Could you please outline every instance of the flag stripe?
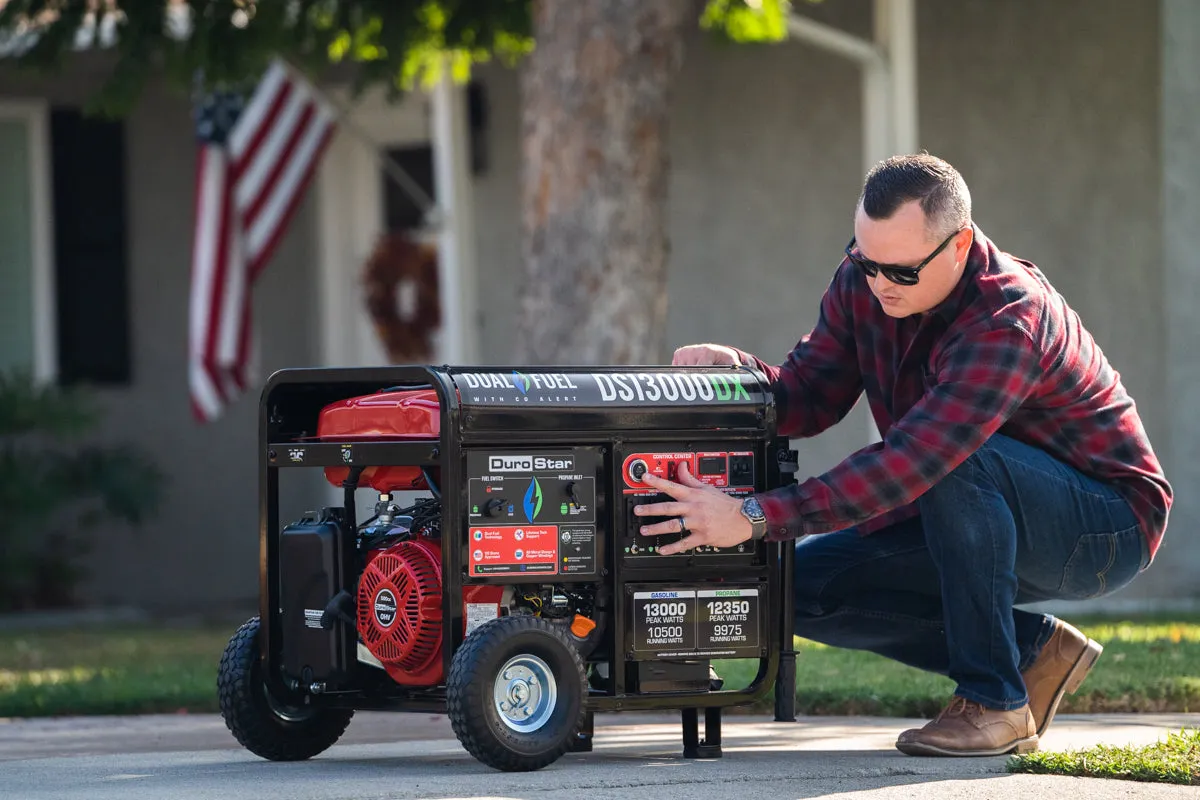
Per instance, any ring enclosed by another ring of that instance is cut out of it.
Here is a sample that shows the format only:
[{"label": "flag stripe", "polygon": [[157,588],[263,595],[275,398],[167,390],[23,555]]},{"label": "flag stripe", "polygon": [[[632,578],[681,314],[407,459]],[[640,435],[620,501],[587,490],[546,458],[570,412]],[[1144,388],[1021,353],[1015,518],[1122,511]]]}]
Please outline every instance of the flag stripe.
[{"label": "flag stripe", "polygon": [[241,181],[250,162],[261,150],[263,142],[277,123],[286,104],[293,95],[293,88],[291,84],[283,84],[275,90],[270,104],[260,118],[248,120],[245,129],[239,128],[239,133],[243,130],[250,131],[246,137],[248,144],[236,152],[231,149],[231,157],[233,161],[235,178]]},{"label": "flag stripe", "polygon": [[[218,322],[215,340],[212,344],[210,351],[214,358],[216,367],[221,370],[229,369],[235,364],[242,320],[242,305],[249,289],[247,267],[245,260],[244,235],[240,231],[227,233],[223,238],[225,244],[222,295],[219,300]],[[236,213],[231,199],[227,194],[226,209],[226,218],[231,224]]]},{"label": "flag stripe", "polygon": [[[257,190],[256,194],[248,204],[243,205],[241,209],[248,238],[253,239],[251,232],[261,217],[263,210],[279,187],[281,175],[297,161],[299,143],[309,134],[309,127],[314,115],[314,108],[307,104],[290,130],[279,157],[274,159]],[[255,252],[255,247],[247,247],[248,254]]]},{"label": "flag stripe", "polygon": [[287,144],[293,136],[309,103],[300,93],[293,90],[289,92],[278,113],[271,121],[256,149],[246,153],[243,158],[243,170],[238,174],[237,201],[242,210],[249,209],[264,190],[272,171],[285,156]]},{"label": "flag stripe", "polygon": [[216,249],[219,245],[220,209],[226,186],[225,158],[223,153],[213,147],[205,147],[200,150],[197,163],[196,205],[197,209],[190,305],[190,328],[189,332],[191,359],[189,378],[193,412],[198,420],[205,422],[215,418],[225,401],[206,361],[210,327],[215,321],[211,300],[216,281]]},{"label": "flag stripe", "polygon": [[204,295],[207,306],[208,323],[205,335],[202,362],[209,373],[216,390],[223,400],[228,400],[230,396],[223,390],[219,365],[213,357],[218,344],[229,290],[233,284],[229,274],[229,246],[233,238],[231,228],[233,222],[229,191],[228,161],[225,152],[211,146],[206,153],[206,174],[214,191],[205,208],[211,215],[205,227],[211,229],[212,235],[211,269],[212,281]]},{"label": "flag stripe", "polygon": [[299,198],[326,140],[330,119],[320,117],[303,132],[303,138],[296,142],[287,162],[281,162],[282,169],[270,193],[256,211],[248,215],[246,243],[248,260],[251,265],[251,276],[260,272],[266,256],[272,249],[278,238],[277,233],[287,225],[289,216]]},{"label": "flag stripe", "polygon": [[264,74],[251,99],[239,118],[236,126],[231,130],[228,142],[228,149],[234,163],[240,162],[250,146],[251,141],[260,131],[269,115],[268,110],[275,104],[280,93],[289,89],[291,85],[286,68],[274,60]]},{"label": "flag stripe", "polygon": [[[316,173],[316,166],[332,138],[334,131],[332,120],[328,120],[304,173],[300,178],[300,182],[288,199],[279,224],[275,225],[264,247],[260,250],[258,259],[250,261],[250,279],[252,283],[257,280],[270,254],[274,252],[300,202],[306,194]],[[239,372],[244,373],[250,357],[250,307],[248,303],[245,312],[245,322],[242,333],[242,340],[239,357]]]},{"label": "flag stripe", "polygon": [[215,282],[215,263],[214,251],[217,244],[217,208],[224,190],[223,155],[209,147],[202,147],[198,155],[196,170],[196,214],[193,246],[192,279],[190,302],[190,350],[192,356],[202,356],[206,349],[208,327],[212,321],[209,311],[209,300],[211,289]]}]

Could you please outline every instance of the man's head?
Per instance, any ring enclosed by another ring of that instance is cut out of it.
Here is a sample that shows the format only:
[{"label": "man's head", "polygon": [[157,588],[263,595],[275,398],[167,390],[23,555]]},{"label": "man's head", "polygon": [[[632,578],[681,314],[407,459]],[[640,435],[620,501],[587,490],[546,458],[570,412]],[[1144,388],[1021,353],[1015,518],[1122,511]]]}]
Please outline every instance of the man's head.
[{"label": "man's head", "polygon": [[951,293],[960,277],[973,239],[970,192],[960,174],[949,163],[928,154],[895,156],[877,164],[868,174],[854,214],[854,239],[847,251],[851,259],[867,273],[866,281],[888,315],[898,318],[923,313],[937,306]]}]

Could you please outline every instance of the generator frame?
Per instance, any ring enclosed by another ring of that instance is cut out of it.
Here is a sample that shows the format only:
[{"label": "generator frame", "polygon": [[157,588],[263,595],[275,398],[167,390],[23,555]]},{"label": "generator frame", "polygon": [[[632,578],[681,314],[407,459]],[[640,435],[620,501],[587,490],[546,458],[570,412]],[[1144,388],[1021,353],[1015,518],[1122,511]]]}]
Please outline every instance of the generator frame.
[{"label": "generator frame", "polygon": [[[601,445],[631,437],[641,443],[670,442],[721,435],[767,438],[764,479],[768,488],[794,482],[795,454],[785,439],[774,435],[775,407],[770,399],[755,413],[702,404],[689,409],[686,428],[678,427],[679,410],[664,414],[640,405],[626,414],[593,408],[490,408],[462,403],[454,376],[467,371],[531,370],[512,366],[467,367],[404,365],[400,366],[284,369],[273,374],[264,387],[259,406],[259,557],[260,629],[257,643],[262,679],[269,693],[286,693],[282,671],[280,476],[283,470],[349,466],[351,476],[343,483],[345,525],[355,531],[355,495],[362,470],[372,466],[413,466],[439,470],[442,534],[442,565],[442,660],[447,676],[455,653],[464,642],[464,548],[458,540],[467,509],[466,446],[510,446],[516,430],[523,445]],[[572,751],[590,751],[594,712],[681,710],[685,757],[721,756],[721,709],[754,703],[775,687],[774,720],[795,721],[795,654],[793,646],[792,568],[795,550],[790,543],[765,542],[767,557],[761,576],[767,588],[764,605],[766,640],[755,679],[745,689],[692,692],[630,693],[620,661],[627,648],[619,557],[607,558],[613,544],[605,538],[595,582],[612,584],[616,610],[612,615],[612,694],[585,692],[586,722]],[[435,389],[441,415],[439,438],[374,441],[316,439],[316,422],[321,409],[340,400],[380,390]],[[369,691],[357,687],[312,694],[307,702],[330,708],[446,713],[444,687],[420,688],[374,683]],[[357,661],[357,636],[343,636],[348,687],[360,686],[364,670],[378,671]],[[354,536],[341,537],[342,586],[353,586]],[[617,372],[621,367],[542,366],[536,372],[569,374]],[[610,532],[620,523],[615,502],[597,510],[597,525],[605,524]],[[698,581],[723,576],[720,566],[693,566],[689,572]],[[729,368],[749,374],[769,399],[766,378],[752,369]],[[705,732],[701,740],[698,727],[699,710],[704,708]],[[605,448],[606,465],[614,454]],[[675,373],[688,368],[663,367]]]}]

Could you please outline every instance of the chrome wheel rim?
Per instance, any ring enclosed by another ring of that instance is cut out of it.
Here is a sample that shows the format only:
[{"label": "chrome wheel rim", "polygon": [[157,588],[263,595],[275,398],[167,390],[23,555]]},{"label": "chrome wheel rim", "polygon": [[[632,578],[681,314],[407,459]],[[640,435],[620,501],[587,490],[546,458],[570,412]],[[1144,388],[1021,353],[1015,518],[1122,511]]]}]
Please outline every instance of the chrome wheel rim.
[{"label": "chrome wheel rim", "polygon": [[522,654],[509,659],[504,665],[495,679],[493,693],[494,706],[500,719],[507,728],[520,733],[531,733],[540,729],[549,721],[557,702],[557,685],[552,672],[546,662],[537,656]]}]

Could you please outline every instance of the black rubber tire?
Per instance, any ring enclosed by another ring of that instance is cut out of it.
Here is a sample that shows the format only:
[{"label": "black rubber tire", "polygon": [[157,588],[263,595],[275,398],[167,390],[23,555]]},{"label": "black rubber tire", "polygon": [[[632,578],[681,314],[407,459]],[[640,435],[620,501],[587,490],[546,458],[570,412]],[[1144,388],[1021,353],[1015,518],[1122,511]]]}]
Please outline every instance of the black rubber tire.
[{"label": "black rubber tire", "polygon": [[[257,640],[261,620],[256,616],[244,623],[229,641],[221,658],[217,682],[220,710],[227,727],[242,746],[261,757],[273,761],[294,761],[308,759],[324,751],[336,742],[346,730],[354,712],[348,709],[323,709],[288,705],[268,696],[267,688],[262,679]],[[282,709],[294,719],[284,718],[277,709]]]},{"label": "black rubber tire", "polygon": [[[455,653],[447,683],[447,711],[455,734],[466,750],[487,766],[509,772],[532,771],[548,766],[569,750],[585,720],[584,697],[586,678],[582,659],[560,626],[533,616],[511,616],[497,618],[475,630]],[[493,688],[502,668],[509,659],[522,655],[537,657],[549,668],[557,687],[557,698],[547,720],[540,728],[531,732],[514,731],[502,721],[493,698]]]}]

